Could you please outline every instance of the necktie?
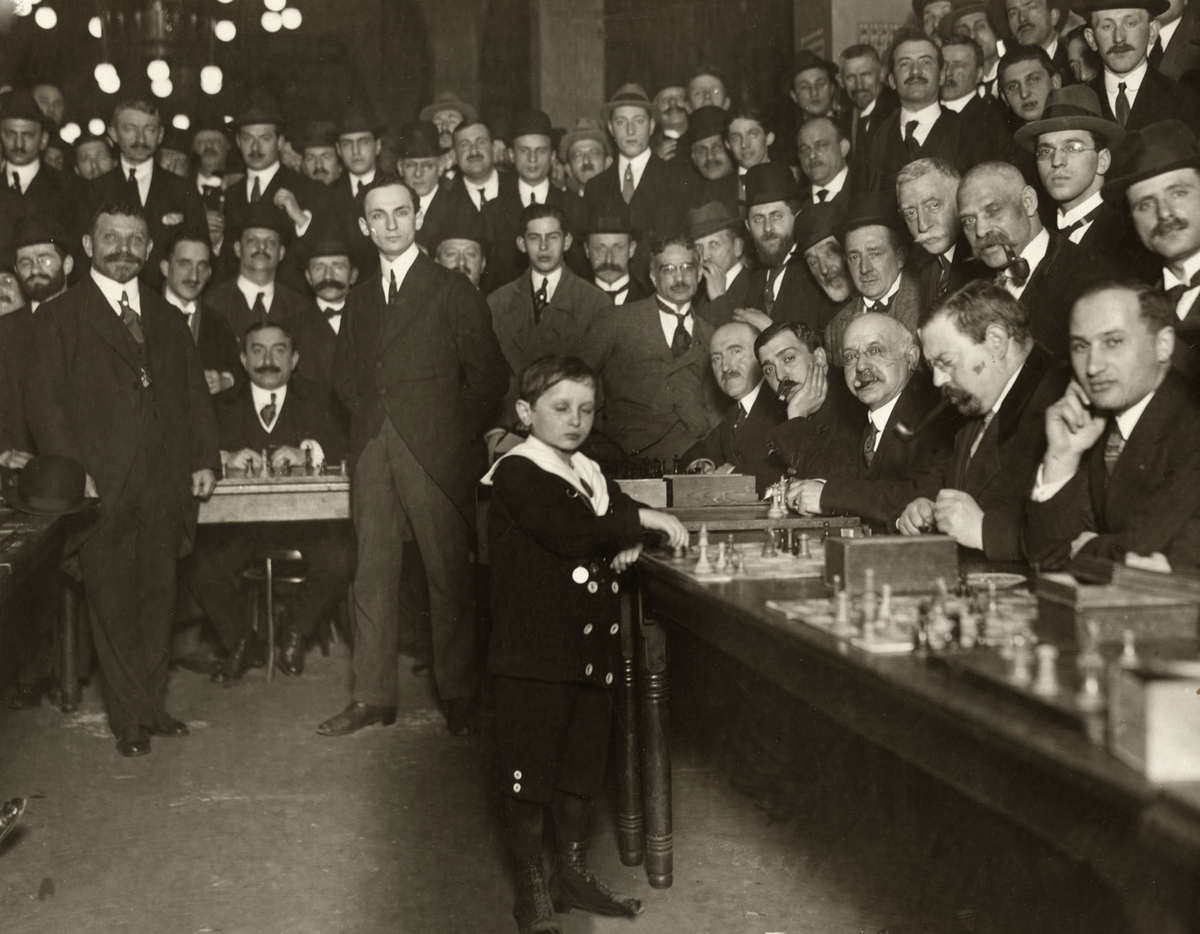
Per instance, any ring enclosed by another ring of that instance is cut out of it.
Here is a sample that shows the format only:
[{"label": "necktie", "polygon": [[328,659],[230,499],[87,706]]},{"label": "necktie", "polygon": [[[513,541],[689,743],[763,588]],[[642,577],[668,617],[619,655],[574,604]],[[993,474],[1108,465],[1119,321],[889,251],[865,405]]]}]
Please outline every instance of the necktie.
[{"label": "necktie", "polygon": [[919,147],[918,143],[915,136],[915,132],[919,125],[919,120],[909,120],[905,125],[904,143],[910,155],[915,155]]},{"label": "necktie", "polygon": [[137,182],[135,169],[130,167],[128,174],[127,184],[131,198],[137,203],[141,203],[139,188]]},{"label": "necktie", "polygon": [[538,203],[536,193],[531,191],[529,199],[529,205],[535,205]]},{"label": "necktie", "polygon": [[21,192],[21,188],[19,175],[16,171],[12,171],[10,188],[20,194]]},{"label": "necktie", "polygon": [[399,291],[394,269],[390,270],[390,276],[387,299],[389,306],[395,304],[397,300]]},{"label": "necktie", "polygon": [[359,179],[356,183],[356,195],[361,195],[364,185],[363,179]]},{"label": "necktie", "polygon": [[534,316],[535,324],[540,323],[542,314],[548,302],[548,279],[543,277],[540,285],[534,295]]},{"label": "necktie", "polygon": [[736,412],[733,424],[734,431],[741,429],[747,421],[748,415],[742,403],[738,402],[736,408]]},{"label": "necktie", "polygon": [[936,298],[940,300],[945,295],[949,288],[950,280],[950,263],[944,254],[938,254],[937,259],[939,270],[936,291]]},{"label": "necktie", "polygon": [[479,205],[481,210],[488,200],[485,187],[478,187],[477,191],[479,195]]},{"label": "necktie", "polygon": [[255,175],[250,189],[249,200],[252,203],[259,201],[261,198],[262,194],[259,176]]},{"label": "necktie", "polygon": [[775,284],[782,273],[784,266],[772,266],[768,271],[764,287],[763,298],[763,309],[768,316],[772,315],[773,307],[776,301]]},{"label": "necktie", "polygon": [[1130,116],[1131,106],[1128,98],[1126,94],[1126,83],[1121,81],[1118,85],[1118,90],[1115,102],[1115,115],[1118,122],[1124,127],[1127,123]]},{"label": "necktie", "polygon": [[277,414],[276,393],[271,393],[269,402],[262,407],[259,414],[263,423],[268,429],[272,426]]},{"label": "necktie", "polygon": [[1082,217],[1065,227],[1061,227],[1061,217],[1059,218],[1060,222],[1060,232],[1064,235],[1069,237],[1072,233],[1090,223],[1095,217],[1101,209],[1102,205],[1095,208]]},{"label": "necktie", "polygon": [[817,198],[818,203],[824,203],[829,195],[829,192],[827,188],[821,188],[816,192]]},{"label": "necktie", "polygon": [[674,316],[677,322],[670,346],[673,357],[678,358],[685,354],[691,346],[692,339],[685,326],[685,321],[690,313],[690,309],[681,313],[660,301],[659,307],[662,312]]},{"label": "necktie", "polygon": [[623,179],[621,192],[623,200],[627,205],[631,203],[635,193],[635,187],[631,164],[627,164]]},{"label": "necktie", "polygon": [[1103,454],[1106,473],[1110,478],[1125,445],[1125,441],[1120,428],[1114,420],[1105,443],[1104,454]]},{"label": "necktie", "polygon": [[265,304],[265,292],[258,292],[252,307],[252,313],[257,321],[262,322],[267,319],[268,313]]},{"label": "necktie", "polygon": [[133,310],[126,291],[122,291],[119,303],[121,321],[126,327],[137,344],[142,345],[146,342],[138,314]]},{"label": "necktie", "polygon": [[610,289],[597,282],[598,287],[606,294],[614,305],[618,304],[618,298],[628,290],[628,286],[624,286],[614,289]]},{"label": "necktie", "polygon": [[1150,51],[1148,58],[1149,67],[1158,70],[1164,54],[1164,49],[1161,34],[1156,40]]},{"label": "necktie", "polygon": [[994,411],[988,411],[980,421],[969,451],[969,459],[974,457],[987,430],[994,416]]},{"label": "necktie", "polygon": [[865,464],[869,468],[871,465],[876,452],[876,440],[878,436],[878,430],[873,422],[869,418],[867,426],[864,432],[862,451]]}]

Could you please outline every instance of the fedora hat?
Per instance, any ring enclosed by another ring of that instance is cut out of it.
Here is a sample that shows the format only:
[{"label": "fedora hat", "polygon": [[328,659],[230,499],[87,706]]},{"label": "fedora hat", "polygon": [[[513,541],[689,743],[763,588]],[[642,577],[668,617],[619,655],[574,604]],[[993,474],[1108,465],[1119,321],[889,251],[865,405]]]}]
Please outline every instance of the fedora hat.
[{"label": "fedora hat", "polygon": [[70,458],[56,455],[42,455],[33,458],[19,471],[16,485],[7,490],[5,496],[10,506],[22,512],[44,516],[66,515],[76,513],[92,504],[85,496],[86,473],[82,465]]},{"label": "fedora hat", "polygon": [[553,138],[554,132],[550,118],[546,113],[540,110],[527,110],[517,114],[512,121],[510,134],[508,138],[513,140],[526,135],[540,135],[549,138]]},{"label": "fedora hat", "polygon": [[611,99],[604,104],[603,112],[606,119],[611,119],[612,114],[617,107],[626,106],[635,106],[644,109],[651,118],[655,117],[654,105],[641,85],[634,83],[627,83],[618,88]]},{"label": "fedora hat", "polygon": [[1118,198],[1133,184],[1173,170],[1190,167],[1200,169],[1200,145],[1193,130],[1183,121],[1171,119],[1152,123],[1138,130],[1127,133],[1122,141],[1115,147],[1108,181],[1101,190],[1106,199]]},{"label": "fedora hat", "polygon": [[477,111],[473,106],[464,101],[452,92],[442,92],[434,97],[430,103],[423,107],[418,116],[421,121],[432,121],[435,114],[445,110],[454,110],[461,114],[465,123],[473,123],[477,118]]},{"label": "fedora hat", "polygon": [[241,224],[235,235],[239,239],[244,231],[251,228],[261,228],[271,230],[278,234],[282,240],[288,237],[288,225],[284,223],[286,216],[282,210],[265,199],[251,203],[247,208]]},{"label": "fedora hat", "polygon": [[1105,148],[1111,148],[1125,136],[1125,130],[1117,122],[1103,118],[1101,114],[1099,97],[1091,87],[1079,83],[1050,91],[1042,118],[1023,125],[1014,133],[1014,140],[1027,151],[1034,151],[1040,134],[1074,129],[1087,131],[1102,140]]},{"label": "fedora hat", "polygon": [[486,250],[489,240],[482,216],[473,206],[468,199],[458,199],[440,232],[438,241],[434,246],[435,253],[442,242],[455,239],[473,241]]},{"label": "fedora hat", "polygon": [[338,131],[333,121],[326,119],[306,120],[293,142],[294,148],[302,153],[305,149],[314,148],[332,148],[337,146]]},{"label": "fedora hat", "polygon": [[589,219],[587,235],[600,234],[620,234],[633,235],[633,229],[629,219],[624,213],[603,214],[597,213]]},{"label": "fedora hat", "polygon": [[11,246],[15,249],[42,244],[53,244],[64,252],[70,252],[68,235],[56,218],[48,213],[31,213],[19,220],[14,228]]},{"label": "fedora hat", "polygon": [[752,166],[744,176],[744,180],[746,196],[745,200],[747,207],[772,202],[793,200],[799,198],[799,190],[790,168],[785,163],[767,162]]},{"label": "fedora hat", "polygon": [[408,122],[401,128],[399,140],[399,150],[398,155],[400,159],[410,159],[439,158],[442,152],[438,140],[439,135],[436,127],[432,122],[425,120]]},{"label": "fedora hat", "polygon": [[0,99],[0,120],[7,119],[17,119],[29,121],[41,124],[43,129],[47,129],[47,119],[29,90],[17,89],[9,92]]},{"label": "fedora hat", "polygon": [[838,231],[846,216],[846,211],[844,206],[835,202],[814,205],[801,213],[797,219],[795,229],[796,243],[801,252],[805,251],[830,237],[838,237]]},{"label": "fedora hat", "polygon": [[256,125],[274,125],[278,131],[282,131],[283,125],[283,118],[277,106],[271,101],[252,102],[236,115],[233,125],[234,129],[240,129],[245,126]]},{"label": "fedora hat", "polygon": [[1151,19],[1163,14],[1169,7],[1167,0],[1079,0],[1073,6],[1074,10],[1086,19],[1094,12],[1113,9],[1145,9]]},{"label": "fedora hat", "polygon": [[365,104],[349,104],[341,114],[337,124],[337,133],[339,137],[343,135],[359,133],[369,133],[375,136],[381,136],[385,126]]},{"label": "fedora hat", "polygon": [[688,235],[693,241],[723,230],[745,231],[742,219],[723,202],[714,200],[688,211]]},{"label": "fedora hat", "polygon": [[576,143],[587,140],[596,142],[603,146],[606,154],[611,155],[611,151],[608,136],[600,122],[592,118],[582,117],[577,120],[574,126],[563,135],[558,148],[559,159],[565,163],[569,161],[571,149]]}]

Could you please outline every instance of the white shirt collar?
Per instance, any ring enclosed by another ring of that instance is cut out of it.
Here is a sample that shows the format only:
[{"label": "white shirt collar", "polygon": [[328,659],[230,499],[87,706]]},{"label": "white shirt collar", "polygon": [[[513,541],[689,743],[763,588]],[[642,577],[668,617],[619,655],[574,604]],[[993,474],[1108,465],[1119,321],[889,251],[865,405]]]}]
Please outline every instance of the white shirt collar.
[{"label": "white shirt collar", "polygon": [[678,324],[680,320],[677,316],[663,310],[663,306],[674,308],[685,316],[682,320],[685,329],[689,335],[693,335],[695,316],[692,312],[691,302],[679,306],[660,296],[656,296],[658,304],[657,308],[664,337],[669,346],[672,341]]},{"label": "white shirt collar", "polygon": [[385,303],[387,300],[391,275],[394,271],[397,284],[397,288],[401,288],[408,272],[418,257],[420,251],[414,241],[406,250],[393,260],[389,261],[380,256],[381,276],[381,282]]},{"label": "white shirt collar", "polygon": [[362,175],[357,175],[353,173],[348,173],[351,182],[350,186],[351,192],[357,195],[360,183],[365,187],[373,182],[376,176],[376,172],[374,168],[369,172]]},{"label": "white shirt collar", "polygon": [[874,305],[883,302],[887,302],[898,293],[900,287],[903,271],[900,270],[886,292],[880,297],[876,299],[870,299],[865,296],[862,296],[864,308],[870,309]]},{"label": "white shirt collar", "polygon": [[1019,299],[1028,285],[1040,263],[1047,253],[1049,245],[1049,233],[1044,227],[1027,245],[1019,256],[1026,260],[1029,266],[1029,277],[1023,285],[1017,286],[1009,279],[1005,281],[1004,286],[1013,296]]},{"label": "white shirt collar", "polygon": [[16,173],[20,182],[21,193],[26,192],[40,169],[40,158],[22,166],[5,163],[5,185],[11,184],[11,179],[14,172]]},{"label": "white shirt collar", "polygon": [[942,112],[942,108],[939,102],[935,101],[919,111],[913,112],[902,107],[899,113],[899,127],[900,139],[904,138],[906,124],[914,120],[918,122],[914,135],[919,143],[923,144],[933,126],[940,117]]},{"label": "white shirt collar", "polygon": [[128,302],[134,311],[140,316],[141,312],[139,287],[136,277],[125,283],[119,283],[101,273],[93,266],[89,271],[92,279],[116,313],[120,315],[120,303],[121,295],[125,294]]},{"label": "white shirt collar", "polygon": [[279,161],[277,161],[263,170],[248,170],[245,185],[245,189],[248,199],[253,188],[254,180],[259,179],[260,195],[265,194],[272,181],[279,169],[280,165]]},{"label": "white shirt collar", "polygon": [[859,113],[860,118],[868,118],[873,112],[877,104],[879,95],[877,94],[875,98],[861,111]]},{"label": "white shirt collar", "polygon": [[942,100],[940,105],[959,114],[978,94],[978,89],[975,89],[963,96],[952,100]]},{"label": "white shirt collar", "polygon": [[1103,203],[1102,193],[1098,190],[1066,213],[1060,207],[1057,216],[1058,229],[1062,230],[1080,220]]},{"label": "white shirt collar", "polygon": [[1104,72],[1104,84],[1106,92],[1110,100],[1116,97],[1119,90],[1118,85],[1123,82],[1126,86],[1126,94],[1130,99],[1130,106],[1148,72],[1148,63],[1144,58],[1139,65],[1124,75],[1119,75],[1110,71],[1106,66]]},{"label": "white shirt collar", "polygon": [[957,243],[952,243],[950,247],[941,255],[945,258],[948,263],[953,264],[955,256]]},{"label": "white shirt collar", "polygon": [[1168,266],[1163,267],[1164,290],[1177,285],[1185,285],[1190,290],[1190,281],[1200,270],[1200,249],[1183,262],[1184,279],[1178,278]]},{"label": "white shirt collar", "polygon": [[438,186],[435,186],[428,194],[419,196],[419,210],[424,214],[426,214],[432,201],[438,192]]},{"label": "white shirt collar", "polygon": [[889,401],[873,410],[868,410],[868,418],[876,432],[874,448],[877,450],[890,417],[903,391]]},{"label": "white shirt collar", "polygon": [[519,198],[522,206],[528,206],[530,203],[530,193],[536,194],[538,204],[546,204],[549,197],[550,186],[549,180],[545,179],[536,186],[530,186],[523,179],[518,179],[518,186]]},{"label": "white shirt collar", "polygon": [[[274,390],[263,389],[250,381],[250,388],[256,416],[259,422],[266,431],[271,432],[278,425],[287,391],[286,384]],[[275,397],[276,410],[273,422],[269,426],[264,422],[261,415],[262,409],[272,401],[271,396]]]},{"label": "white shirt collar", "polygon": [[204,194],[206,188],[216,187],[221,188],[223,184],[222,177],[217,175],[207,175],[197,171],[196,180],[196,186],[199,193]]},{"label": "white shirt collar", "polygon": [[1159,41],[1164,52],[1168,48],[1174,34],[1178,28],[1182,19],[1182,15],[1169,23],[1159,27]]},{"label": "white shirt collar", "polygon": [[543,274],[531,268],[530,273],[531,287],[535,293],[540,287],[543,280],[546,280],[547,286],[547,302],[552,301],[555,294],[559,283],[562,277],[563,266],[561,265],[549,274]]},{"label": "white shirt collar", "polygon": [[263,293],[263,300],[268,313],[272,307],[275,290],[275,281],[260,286],[252,282],[244,276],[239,275],[236,281],[236,286],[245,299],[248,307],[253,308],[255,300],[259,293]]},{"label": "white shirt collar", "polygon": [[844,166],[826,185],[814,185],[812,188],[812,202],[815,204],[820,203],[817,193],[822,190],[826,190],[828,194],[826,198],[826,204],[839,194],[843,189],[848,177],[848,166]]},{"label": "white shirt collar", "polygon": [[1053,61],[1058,49],[1058,38],[1056,33],[1052,33],[1050,43],[1044,46],[1043,47],[1053,63]]},{"label": "white shirt collar", "polygon": [[988,413],[990,417],[994,417],[999,411],[1008,394],[1010,393],[1025,365],[1024,360],[1021,365],[1017,369],[1010,377]]},{"label": "white shirt collar", "polygon": [[622,185],[624,177],[626,166],[631,166],[635,189],[640,185],[641,179],[651,156],[651,150],[648,148],[640,154],[630,159],[623,155],[619,156],[618,163],[618,189]]},{"label": "white shirt collar", "polygon": [[593,280],[595,285],[599,288],[607,292],[617,292],[628,289],[630,284],[630,277],[628,273],[613,282],[606,284],[597,279]]},{"label": "white shirt collar", "polygon": [[316,303],[319,309],[323,312],[327,312],[332,310],[340,313],[344,307],[345,303],[344,299],[340,302],[331,302],[320,298],[316,298]]},{"label": "white shirt collar", "polygon": [[497,466],[504,458],[518,456],[527,458],[543,470],[563,479],[582,495],[590,504],[595,514],[601,516],[607,514],[609,506],[609,497],[606,480],[598,464],[578,451],[571,454],[569,467],[556,450],[531,434],[525,441],[517,445],[497,460],[481,480],[484,485],[492,485]]},{"label": "white shirt collar", "polygon": [[479,188],[483,188],[487,201],[492,201],[499,197],[499,173],[495,169],[483,184],[472,182],[463,175],[463,183],[466,187],[469,194],[477,209],[481,209]]},{"label": "white shirt collar", "polygon": [[760,378],[753,388],[736,402],[744,411],[748,416],[756,402],[764,381]]},{"label": "white shirt collar", "polygon": [[1140,400],[1121,412],[1115,415],[1115,420],[1123,438],[1127,441],[1130,437],[1142,415],[1155,394],[1156,390],[1149,393]]},{"label": "white shirt collar", "polygon": [[119,158],[120,171],[123,179],[128,180],[130,169],[133,169],[135,177],[140,186],[143,182],[148,182],[152,176],[153,168],[153,157],[147,159],[136,165],[131,164],[123,154]]},{"label": "white shirt collar", "polygon": [[168,286],[164,284],[164,298],[171,304],[176,307],[182,312],[190,316],[197,310],[197,300],[187,301],[179,296]]}]

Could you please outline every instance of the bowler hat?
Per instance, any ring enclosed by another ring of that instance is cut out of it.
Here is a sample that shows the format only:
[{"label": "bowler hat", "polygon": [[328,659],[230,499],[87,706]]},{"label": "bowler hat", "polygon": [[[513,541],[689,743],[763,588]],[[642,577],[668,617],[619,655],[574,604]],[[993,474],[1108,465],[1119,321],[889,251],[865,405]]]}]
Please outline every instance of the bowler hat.
[{"label": "bowler hat", "polygon": [[273,102],[262,100],[256,102],[252,102],[236,115],[233,125],[236,130],[245,126],[256,125],[274,125],[278,131],[283,125],[283,118],[278,108]]},{"label": "bowler hat", "polygon": [[838,67],[834,62],[824,59],[808,49],[800,49],[788,74],[788,84],[789,88],[797,75],[804,71],[817,68],[825,71],[831,80],[835,79],[838,73]]},{"label": "bowler hat", "polygon": [[20,119],[39,123],[46,127],[47,119],[30,92],[24,88],[11,91],[0,100],[0,119]]},{"label": "bowler hat", "polygon": [[599,234],[626,234],[632,236],[633,229],[628,217],[619,213],[611,214],[596,214],[589,219],[588,230],[588,235]]},{"label": "bowler hat", "polygon": [[239,239],[244,231],[250,228],[262,228],[274,231],[282,238],[287,238],[288,231],[284,212],[268,201],[264,199],[249,204],[237,235]]},{"label": "bowler hat", "polygon": [[1091,87],[1080,83],[1050,91],[1041,119],[1024,124],[1014,133],[1014,140],[1027,151],[1034,151],[1040,134],[1074,129],[1087,131],[1102,141],[1103,146],[1110,148],[1124,138],[1125,130],[1116,122],[1102,117],[1099,97]]},{"label": "bowler hat", "polygon": [[474,241],[486,249],[489,241],[481,214],[467,199],[457,199],[440,233],[438,241],[434,246],[435,250],[443,241],[455,239]]},{"label": "bowler hat", "polygon": [[1183,121],[1172,119],[1152,123],[1138,130],[1127,133],[1114,150],[1108,181],[1102,189],[1103,196],[1110,200],[1121,196],[1130,185],[1176,169],[1190,167],[1200,169],[1200,145],[1193,130]]},{"label": "bowler hat", "polygon": [[358,133],[369,133],[377,137],[383,132],[383,124],[368,107],[362,104],[350,104],[343,111],[337,123],[337,135],[342,135]]},{"label": "bowler hat", "polygon": [[436,113],[445,110],[454,110],[461,114],[465,123],[473,123],[477,118],[477,112],[475,108],[464,101],[452,92],[444,92],[435,96],[431,103],[422,108],[418,116],[421,121],[431,121]]},{"label": "bowler hat", "polygon": [[884,226],[898,231],[904,230],[898,213],[894,194],[888,191],[861,193],[851,200],[845,217],[837,232],[838,239],[843,241],[847,233],[859,228],[869,226]]},{"label": "bowler hat", "polygon": [[399,146],[399,158],[404,159],[436,158],[441,155],[441,150],[438,140],[438,132],[436,126],[428,120],[421,120],[407,123],[401,128]]},{"label": "bowler hat", "polygon": [[345,237],[330,225],[317,231],[311,241],[307,246],[305,252],[309,258],[319,257],[342,256],[352,257],[353,249]]},{"label": "bowler hat", "polygon": [[19,220],[15,227],[12,240],[13,249],[42,244],[53,244],[61,250],[69,252],[69,238],[56,218],[46,213],[31,213]]},{"label": "bowler hat", "polygon": [[68,515],[78,512],[91,504],[85,496],[86,473],[82,465],[70,458],[56,455],[42,455],[33,458],[20,470],[16,486],[7,490],[5,496],[10,506],[22,512],[44,516]]},{"label": "bowler hat", "polygon": [[194,133],[205,131],[215,131],[228,134],[228,124],[223,115],[213,108],[203,108],[192,122],[191,129]]},{"label": "bowler hat", "polygon": [[294,148],[302,153],[305,149],[314,148],[325,148],[336,147],[338,134],[337,128],[332,120],[324,119],[306,121],[301,127],[299,132],[292,141]]},{"label": "bowler hat", "polygon": [[513,119],[508,138],[513,140],[526,135],[539,135],[552,138],[554,132],[549,116],[541,110],[528,110],[518,113]]},{"label": "bowler hat", "polygon": [[1151,19],[1163,14],[1169,7],[1167,0],[1079,0],[1072,6],[1076,12],[1086,19],[1094,12],[1113,9],[1145,9]]},{"label": "bowler hat", "polygon": [[728,111],[720,107],[709,105],[697,109],[689,116],[688,129],[686,135],[686,141],[689,146],[695,142],[715,136],[724,136],[728,128],[730,120],[730,115]]},{"label": "bowler hat", "polygon": [[744,224],[740,216],[732,212],[726,204],[720,201],[711,201],[688,211],[689,228],[688,233],[691,239],[696,240],[726,229],[740,231],[744,231]]},{"label": "bowler hat", "polygon": [[558,148],[559,159],[565,163],[569,161],[571,148],[578,142],[586,140],[594,141],[602,145],[605,150],[606,154],[611,154],[608,135],[599,122],[591,118],[581,117],[570,130],[563,135]]},{"label": "bowler hat", "polygon": [[766,162],[751,167],[744,176],[744,181],[746,194],[745,203],[749,206],[779,201],[787,201],[799,198],[798,188],[791,170],[786,164],[778,162]]},{"label": "bowler hat", "polygon": [[167,149],[186,154],[191,154],[191,132],[180,130],[172,126],[165,129],[159,149]]},{"label": "bowler hat", "polygon": [[643,108],[652,118],[655,113],[654,106],[643,87],[636,83],[628,83],[619,87],[610,100],[603,105],[603,112],[606,119],[611,119],[612,115],[616,108],[623,106],[633,106]]},{"label": "bowler hat", "polygon": [[845,207],[837,202],[814,205],[806,209],[798,216],[795,227],[795,237],[798,248],[803,252],[830,237],[836,237],[846,215]]}]

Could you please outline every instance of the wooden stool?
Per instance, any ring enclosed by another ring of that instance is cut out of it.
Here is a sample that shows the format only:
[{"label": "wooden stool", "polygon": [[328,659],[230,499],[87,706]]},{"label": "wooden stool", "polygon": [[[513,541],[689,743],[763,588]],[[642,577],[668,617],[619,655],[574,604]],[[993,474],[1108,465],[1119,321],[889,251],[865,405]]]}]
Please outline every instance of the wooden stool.
[{"label": "wooden stool", "polygon": [[[261,564],[254,564],[242,570],[241,579],[245,582],[264,585],[266,609],[268,642],[267,651],[267,681],[273,681],[275,636],[274,603],[274,589],[277,584],[295,587],[305,583],[307,569],[303,563],[303,553],[294,549],[280,549],[267,552],[260,558]],[[249,605],[251,628],[255,631],[259,630],[258,594],[252,594]]]}]

